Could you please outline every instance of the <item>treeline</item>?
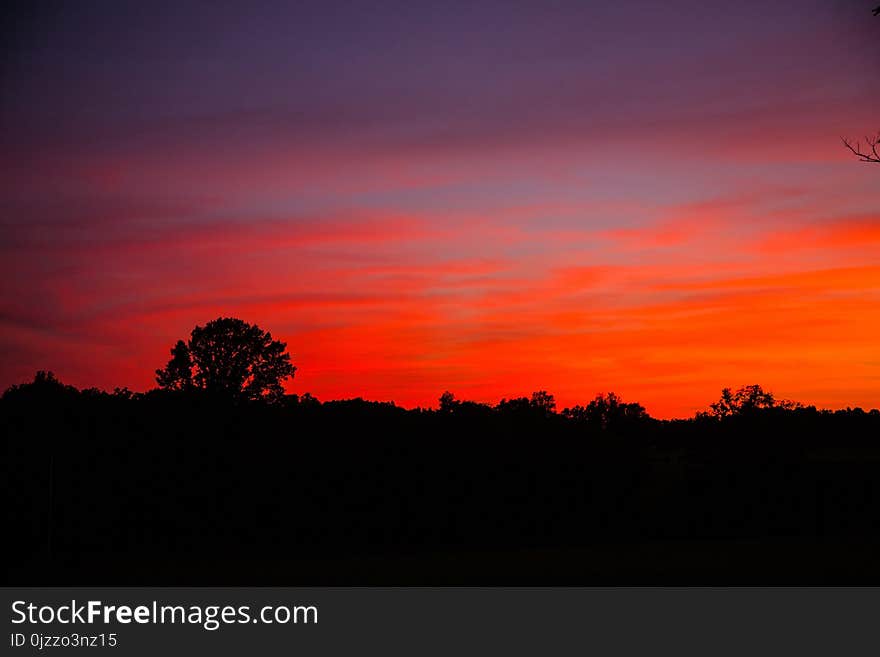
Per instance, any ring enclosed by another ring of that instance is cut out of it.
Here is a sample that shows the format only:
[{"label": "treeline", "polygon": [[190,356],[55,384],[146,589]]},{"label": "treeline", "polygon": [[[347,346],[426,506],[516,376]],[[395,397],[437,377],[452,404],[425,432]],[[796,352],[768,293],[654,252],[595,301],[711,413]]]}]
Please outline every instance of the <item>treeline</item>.
[{"label": "treeline", "polygon": [[876,542],[880,537],[877,472],[880,465],[880,411],[824,411],[776,400],[757,385],[723,392],[717,404],[690,420],[661,421],[650,418],[641,406],[608,393],[584,405],[557,411],[552,395],[542,392],[489,406],[442,395],[438,409],[403,409],[392,404],[353,400],[321,402],[309,395],[284,397],[274,403],[234,402],[197,390],[148,392],[77,390],[44,373],[32,383],[9,388],[0,401],[0,413],[7,442],[10,499],[9,544],[19,565],[52,563],[68,575],[94,565],[125,562],[122,573],[133,574],[140,563],[162,564],[168,582],[187,581],[181,563],[222,561],[225,575],[252,562],[378,555],[393,557],[430,552],[503,551],[680,541],[794,540],[806,545],[817,541]]},{"label": "treeline", "polygon": [[[173,390],[158,388],[142,393],[118,387],[111,392],[96,388],[77,389],[58,380],[51,371],[38,371],[32,382],[10,386],[0,398],[7,409],[16,404],[64,400],[69,403],[75,400],[114,403],[119,401],[142,402],[166,398],[183,399],[198,404],[210,403],[244,405],[258,407],[315,409],[322,406],[331,409],[355,406],[374,408],[391,408],[410,413],[466,416],[470,418],[494,414],[549,418],[555,414],[566,420],[580,424],[589,424],[604,430],[616,428],[645,426],[656,421],[640,403],[626,402],[614,392],[600,394],[588,403],[558,410],[554,396],[544,390],[533,392],[530,397],[502,398],[496,405],[457,399],[453,393],[446,391],[440,396],[437,409],[417,407],[408,410],[389,402],[370,402],[360,398],[323,402],[308,393],[283,395],[275,399],[243,400],[199,389]],[[834,410],[818,409],[814,406],[777,398],[759,385],[746,385],[734,391],[730,388],[722,389],[719,400],[694,416],[696,421],[757,415],[782,414],[809,416],[819,415],[880,417],[880,409],[866,411],[859,407]],[[689,420],[668,420],[660,422],[674,423]]]}]

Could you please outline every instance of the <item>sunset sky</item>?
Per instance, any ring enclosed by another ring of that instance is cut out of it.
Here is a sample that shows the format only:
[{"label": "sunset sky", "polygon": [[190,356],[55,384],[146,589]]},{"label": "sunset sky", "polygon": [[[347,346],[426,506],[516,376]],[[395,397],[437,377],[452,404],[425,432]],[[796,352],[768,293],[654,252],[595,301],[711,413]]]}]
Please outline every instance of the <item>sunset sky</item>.
[{"label": "sunset sky", "polygon": [[486,403],[546,388],[565,407],[612,389],[658,417],[689,416],[717,398],[720,387],[759,383],[783,397],[827,407],[880,405],[880,165],[859,162],[841,146],[840,135],[859,137],[880,130],[880,19],[870,15],[877,0],[713,2],[323,2],[28,3],[5,23],[0,82],[0,268],[0,388],[30,379],[37,369],[51,369],[64,381],[81,387],[149,389],[175,340],[222,314],[257,323],[287,343],[298,370],[288,389],[324,399],[361,396],[406,405],[433,405],[444,390]]}]

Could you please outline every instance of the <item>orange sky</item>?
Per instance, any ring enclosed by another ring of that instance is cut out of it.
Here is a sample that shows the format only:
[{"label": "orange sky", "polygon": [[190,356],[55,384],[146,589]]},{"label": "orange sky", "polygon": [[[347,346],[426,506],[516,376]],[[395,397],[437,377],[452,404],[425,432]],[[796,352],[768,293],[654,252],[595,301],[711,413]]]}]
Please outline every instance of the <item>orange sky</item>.
[{"label": "orange sky", "polygon": [[[546,388],[563,407],[612,389],[657,417],[687,416],[708,406],[723,387],[758,383],[784,397],[828,407],[880,405],[880,166],[855,162],[838,138],[877,130],[878,22],[849,9],[798,4],[771,11],[762,3],[740,5],[716,39],[686,28],[713,26],[716,12],[683,2],[633,21],[610,4],[598,17],[504,15],[491,44],[456,25],[412,19],[413,38],[388,34],[382,40],[339,26],[338,61],[332,47],[283,56],[291,41],[274,20],[262,25],[264,38],[239,49],[239,21],[214,25],[216,40],[194,41],[162,24],[155,42],[127,38],[145,27],[119,24],[81,43],[59,22],[60,40],[23,50],[13,63],[2,113],[2,290],[0,386],[21,382],[43,368],[78,386],[148,388],[175,341],[216,316],[239,316],[287,341],[298,371],[288,390],[327,398],[358,397],[432,406],[444,390],[485,403]],[[638,35],[621,40],[603,37],[623,19]],[[650,29],[659,20],[677,29]]]}]

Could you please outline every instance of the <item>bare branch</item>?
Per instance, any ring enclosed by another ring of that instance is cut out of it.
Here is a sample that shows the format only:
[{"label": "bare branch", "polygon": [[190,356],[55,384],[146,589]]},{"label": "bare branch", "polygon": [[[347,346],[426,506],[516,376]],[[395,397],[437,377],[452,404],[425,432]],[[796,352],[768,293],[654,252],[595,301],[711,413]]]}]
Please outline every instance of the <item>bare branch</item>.
[{"label": "bare branch", "polygon": [[845,147],[858,157],[860,161],[876,163],[880,163],[880,153],[878,153],[878,147],[880,147],[880,131],[875,137],[865,137],[866,146],[862,151],[861,141],[857,141],[853,142],[844,137],[841,138]]}]

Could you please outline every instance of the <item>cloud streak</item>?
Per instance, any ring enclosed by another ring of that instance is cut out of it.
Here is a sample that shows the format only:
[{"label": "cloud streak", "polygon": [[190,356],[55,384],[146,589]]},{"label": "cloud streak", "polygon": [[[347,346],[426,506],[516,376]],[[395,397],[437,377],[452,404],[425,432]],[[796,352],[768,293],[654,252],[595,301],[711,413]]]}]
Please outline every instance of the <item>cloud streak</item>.
[{"label": "cloud streak", "polygon": [[217,315],[238,315],[287,340],[299,370],[289,390],[330,398],[356,395],[429,406],[443,390],[486,401],[548,388],[565,406],[612,388],[663,417],[692,413],[712,400],[720,387],[758,381],[781,395],[823,405],[880,405],[880,353],[872,329],[880,324],[880,216],[875,173],[846,157],[837,136],[873,130],[878,91],[864,81],[879,44],[857,11],[803,3],[718,5],[678,2],[620,5],[470,3],[457,12],[423,3],[380,3],[372,9],[273,4],[249,13],[217,5],[208,16],[184,2],[131,19],[114,4],[32,15],[34,29],[52,39],[19,39],[7,65],[0,119],[1,385],[19,382],[43,367],[80,386],[148,388],[171,343]]}]

